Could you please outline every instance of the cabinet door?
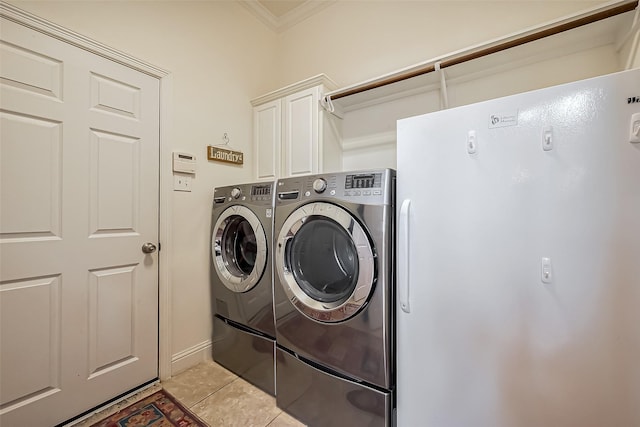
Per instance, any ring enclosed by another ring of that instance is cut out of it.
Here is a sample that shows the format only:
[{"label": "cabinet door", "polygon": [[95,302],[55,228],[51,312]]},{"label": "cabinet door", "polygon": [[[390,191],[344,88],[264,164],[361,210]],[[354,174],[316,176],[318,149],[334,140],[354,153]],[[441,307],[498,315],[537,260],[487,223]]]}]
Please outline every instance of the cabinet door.
[{"label": "cabinet door", "polygon": [[295,93],[284,98],[284,121],[283,156],[284,162],[282,170],[283,176],[294,176],[318,173],[320,168],[318,116],[319,110],[318,104],[320,93],[320,87],[318,86]]},{"label": "cabinet door", "polygon": [[280,99],[258,106],[254,108],[254,145],[256,180],[274,180],[280,176],[281,160],[281,128],[282,124],[281,111],[281,100]]}]

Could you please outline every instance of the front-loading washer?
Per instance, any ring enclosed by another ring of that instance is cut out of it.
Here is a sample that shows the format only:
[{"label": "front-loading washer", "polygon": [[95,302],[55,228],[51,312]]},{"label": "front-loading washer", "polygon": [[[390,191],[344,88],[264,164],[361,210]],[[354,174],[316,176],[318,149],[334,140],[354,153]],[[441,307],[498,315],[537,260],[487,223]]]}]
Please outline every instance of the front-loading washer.
[{"label": "front-loading washer", "polygon": [[393,298],[395,172],[389,169],[334,173],[282,179],[276,185],[274,236],[274,297],[277,347],[276,360],[277,405],[310,426],[372,425],[387,426],[391,424],[394,410],[393,391],[395,387]]},{"label": "front-loading washer", "polygon": [[271,394],[275,395],[275,374],[274,370],[275,332],[273,309],[271,246],[273,226],[273,207],[274,185],[272,181],[214,188],[211,242],[211,278],[214,314],[213,337],[213,358],[217,362]]}]

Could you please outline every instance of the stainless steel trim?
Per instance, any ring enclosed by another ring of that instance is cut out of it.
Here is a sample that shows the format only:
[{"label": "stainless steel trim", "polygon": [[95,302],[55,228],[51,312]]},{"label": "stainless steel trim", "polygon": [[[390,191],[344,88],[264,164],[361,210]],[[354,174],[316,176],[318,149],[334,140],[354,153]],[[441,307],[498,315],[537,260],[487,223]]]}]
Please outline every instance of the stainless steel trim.
[{"label": "stainless steel trim", "polygon": [[[375,264],[373,249],[365,231],[349,212],[339,206],[323,202],[314,202],[300,207],[291,213],[284,223],[277,238],[275,255],[276,267],[285,293],[293,305],[304,315],[314,320],[324,322],[338,322],[354,316],[365,304],[374,284]],[[331,219],[339,224],[350,236],[357,250],[359,266],[359,271],[356,285],[351,295],[344,300],[329,303],[317,301],[305,293],[296,281],[292,272],[285,259],[287,245],[299,230],[303,227],[305,222],[311,216],[322,216]]]},{"label": "stainless steel trim", "polygon": [[[216,222],[213,228],[212,243],[212,257],[216,272],[225,287],[234,292],[239,293],[249,291],[257,284],[266,268],[267,250],[266,234],[262,225],[258,218],[251,210],[244,206],[238,205],[233,205],[221,213]],[[222,255],[222,239],[225,231],[230,221],[237,216],[243,217],[250,224],[256,237],[257,251],[257,255],[254,267],[250,274],[246,275],[238,275],[233,273]]]}]

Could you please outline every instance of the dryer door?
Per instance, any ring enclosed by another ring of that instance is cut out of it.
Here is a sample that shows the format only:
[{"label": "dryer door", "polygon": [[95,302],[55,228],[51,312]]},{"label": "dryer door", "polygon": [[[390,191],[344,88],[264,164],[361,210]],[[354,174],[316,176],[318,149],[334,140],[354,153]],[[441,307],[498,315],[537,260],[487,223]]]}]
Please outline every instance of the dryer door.
[{"label": "dryer door", "polygon": [[224,285],[233,292],[246,292],[253,288],[259,281],[266,268],[267,250],[267,243],[265,231],[258,217],[247,207],[236,205],[228,208],[219,216],[213,228],[212,241],[212,255],[216,273]]},{"label": "dryer door", "polygon": [[281,284],[290,301],[303,314],[315,320],[323,322],[337,322],[348,319],[357,313],[367,301],[375,282],[375,270],[374,251],[365,231],[350,213],[339,206],[322,202],[318,202],[305,205],[297,209],[288,217],[278,235],[276,254],[276,264]]}]

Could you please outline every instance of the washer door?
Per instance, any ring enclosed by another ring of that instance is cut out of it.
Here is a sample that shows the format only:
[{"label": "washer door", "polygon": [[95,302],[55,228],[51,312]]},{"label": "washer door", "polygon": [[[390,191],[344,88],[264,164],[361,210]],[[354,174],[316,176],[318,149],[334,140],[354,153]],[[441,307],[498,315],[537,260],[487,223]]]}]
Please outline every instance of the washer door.
[{"label": "washer door", "polygon": [[276,256],[276,264],[281,283],[288,298],[299,311],[308,317],[321,322],[337,322],[348,319],[357,313],[366,302],[375,282],[375,264],[372,246],[362,226],[344,209],[338,206],[322,202],[306,204],[294,211],[286,220],[278,236]]},{"label": "washer door", "polygon": [[266,236],[262,224],[256,215],[246,207],[237,205],[227,208],[219,217],[214,226],[212,236],[212,256],[216,272],[225,287],[234,292],[246,292],[253,288],[259,281],[266,268],[267,250]]}]

